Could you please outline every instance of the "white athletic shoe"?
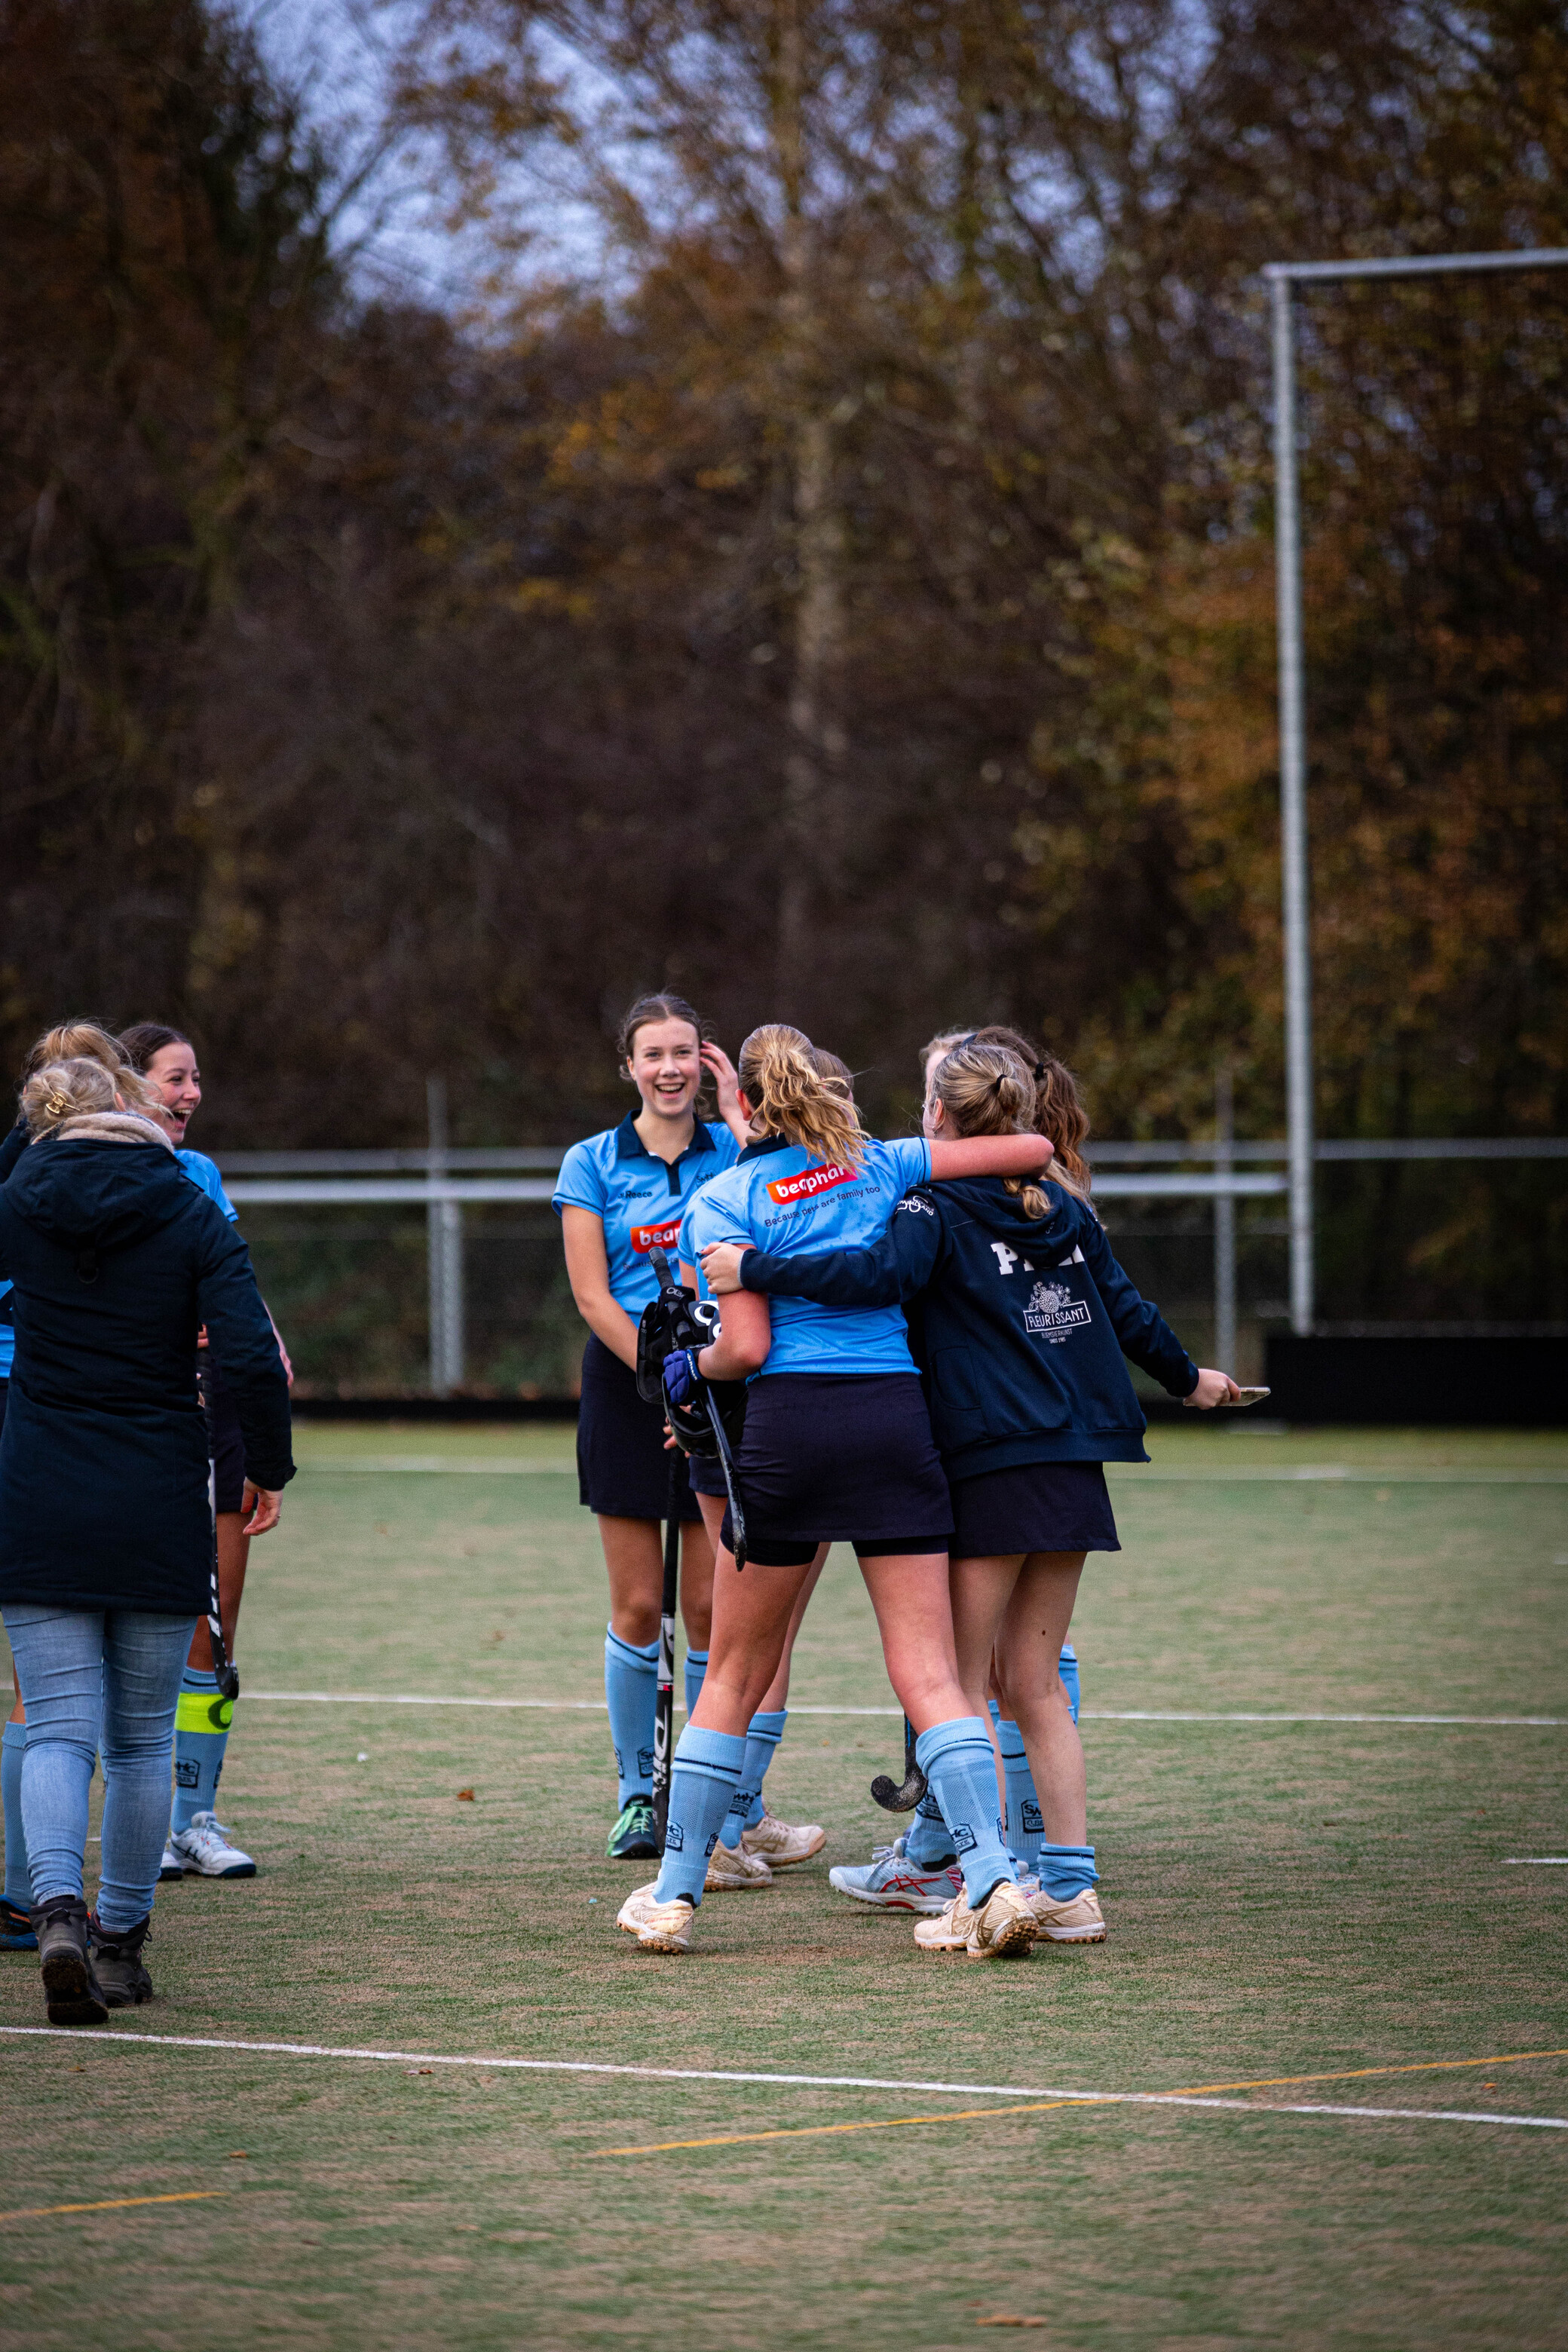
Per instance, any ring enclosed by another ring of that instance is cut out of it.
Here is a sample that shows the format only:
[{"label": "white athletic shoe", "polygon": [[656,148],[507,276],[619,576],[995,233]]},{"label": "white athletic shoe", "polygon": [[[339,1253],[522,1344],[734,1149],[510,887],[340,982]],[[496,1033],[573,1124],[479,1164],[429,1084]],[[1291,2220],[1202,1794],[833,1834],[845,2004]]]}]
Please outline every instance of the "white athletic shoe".
[{"label": "white athletic shoe", "polygon": [[762,1821],[742,1832],[741,1844],[746,1854],[763,1859],[773,1871],[800,1864],[820,1852],[826,1843],[826,1830],[816,1824],[792,1825],[773,1816],[764,1806]]},{"label": "white athletic shoe", "polygon": [[655,1899],[657,1880],[635,1891],[626,1898],[616,1916],[616,1927],[634,1936],[644,1948],[669,1954],[689,1950],[695,1906],[682,1897],[660,1905]]},{"label": "white athletic shoe", "polygon": [[166,1842],[158,1874],[160,1884],[181,1879],[184,1874],[184,1865],[180,1856],[174,1849],[171,1832],[171,1842]]},{"label": "white athletic shoe", "polygon": [[963,1950],[970,1958],[990,1958],[1010,1954],[1026,1955],[1039,1930],[1027,1897],[1013,1881],[1000,1882],[978,1911],[972,1910],[962,1892],[935,1917],[921,1919],[914,1929],[915,1943],[922,1949],[942,1952]]},{"label": "white athletic shoe", "polygon": [[1096,1943],[1105,1941],[1107,1929],[1098,1895],[1092,1888],[1065,1899],[1053,1898],[1037,1877],[1032,1874],[1019,1882],[1036,1918],[1039,1933],[1047,1940],[1072,1943]]},{"label": "white athletic shoe", "polygon": [[731,1849],[719,1843],[709,1859],[704,1883],[704,1893],[765,1887],[773,1884],[773,1873],[767,1863],[758,1856],[741,1849]]},{"label": "white athletic shoe", "polygon": [[834,1866],[828,1874],[831,1888],[855,1900],[879,1907],[931,1915],[940,1914],[963,1889],[962,1874],[954,1864],[932,1870],[923,1869],[904,1860],[904,1839],[900,1837],[890,1845],[875,1848],[869,1866]]},{"label": "white athletic shoe", "polygon": [[178,1863],[181,1874],[198,1874],[222,1878],[253,1877],[258,1870],[254,1860],[232,1843],[228,1832],[210,1811],[196,1813],[186,1829],[172,1831],[164,1856],[166,1862],[172,1857]]}]

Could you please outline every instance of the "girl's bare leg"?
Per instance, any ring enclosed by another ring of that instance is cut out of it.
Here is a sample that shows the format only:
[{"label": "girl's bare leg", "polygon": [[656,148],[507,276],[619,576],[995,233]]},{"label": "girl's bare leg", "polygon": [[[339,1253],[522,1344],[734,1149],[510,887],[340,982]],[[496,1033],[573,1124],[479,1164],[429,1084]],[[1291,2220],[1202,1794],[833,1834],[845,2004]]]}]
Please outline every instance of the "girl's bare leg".
[{"label": "girl's bare leg", "polygon": [[1006,1710],[1018,1724],[1026,1749],[1040,1806],[1045,1840],[1051,1844],[1087,1844],[1086,1774],[1081,1743],[1057,1664],[1067,1636],[1086,1555],[1080,1553],[1037,1552],[1023,1560],[996,1643],[996,1663]]},{"label": "girl's bare leg", "polygon": [[707,1671],[689,1721],[698,1727],[745,1737],[752,1717],[763,1705],[779,1675],[800,1596],[817,1572],[815,1559],[783,1568],[751,1565],[738,1574],[731,1549],[721,1545],[715,1562],[712,1622]]},{"label": "girl's bare leg", "polygon": [[[794,1644],[806,1608],[819,1578],[830,1548],[824,1543],[819,1549],[795,1605],[787,1629],[779,1668],[761,1704],[761,1711],[781,1710],[786,1706]],[[719,1549],[725,1499],[700,1494],[697,1497],[702,1514],[703,1523],[716,1557]],[[707,1644],[690,1639],[689,1627],[689,1646],[700,1649]],[[709,1588],[710,1607],[711,1576]]]},{"label": "girl's bare leg", "polygon": [[[599,1515],[598,1524],[610,1586],[610,1626],[617,1637],[634,1647],[645,1647],[658,1637],[663,1582],[662,1526],[659,1521]],[[710,1626],[713,1558],[711,1543],[704,1527],[689,1522],[682,1528],[680,1599],[689,1645],[700,1649],[707,1647]]]},{"label": "girl's bare leg", "polygon": [[860,1568],[878,1621],[889,1680],[917,1735],[937,1724],[976,1712],[985,1717],[984,1696],[977,1709],[969,1703],[960,1680],[953,1643],[953,1627],[946,1555],[936,1553],[861,1559]]}]

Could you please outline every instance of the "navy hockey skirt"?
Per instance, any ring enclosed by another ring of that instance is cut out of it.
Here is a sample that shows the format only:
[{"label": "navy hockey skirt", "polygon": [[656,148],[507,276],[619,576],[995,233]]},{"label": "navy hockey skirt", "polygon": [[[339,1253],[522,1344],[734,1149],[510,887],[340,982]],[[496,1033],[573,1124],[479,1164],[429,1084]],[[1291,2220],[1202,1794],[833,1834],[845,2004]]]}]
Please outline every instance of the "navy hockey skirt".
[{"label": "navy hockey skirt", "polygon": [[1006,1556],[1040,1551],[1116,1551],[1121,1549],[1102,1465],[1096,1462],[1043,1462],[996,1470],[952,1482],[955,1530],[952,1552],[957,1559]]},{"label": "navy hockey skirt", "polygon": [[662,1405],[646,1402],[637,1392],[635,1373],[593,1334],[584,1349],[576,1443],[581,1503],[598,1515],[662,1521],[669,1515],[673,1464],[677,1518],[696,1521],[700,1515],[688,1482],[684,1454],[666,1448]]},{"label": "navy hockey skirt", "polygon": [[[821,1542],[847,1541],[864,1557],[946,1552],[950,1547],[952,1510],[917,1375],[826,1375],[783,1373],[754,1380],[748,1393],[746,1424],[734,1467],[746,1519],[748,1557],[760,1565],[792,1566],[810,1559]],[[731,1541],[731,1516],[726,1512],[722,1540]]]}]

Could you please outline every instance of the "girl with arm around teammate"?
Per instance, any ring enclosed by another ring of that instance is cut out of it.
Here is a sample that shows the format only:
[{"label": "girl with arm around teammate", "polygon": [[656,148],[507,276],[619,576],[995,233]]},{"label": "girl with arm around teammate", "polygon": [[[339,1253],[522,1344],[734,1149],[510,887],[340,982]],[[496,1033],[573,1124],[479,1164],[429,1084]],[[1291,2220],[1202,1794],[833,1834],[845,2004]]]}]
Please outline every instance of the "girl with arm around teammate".
[{"label": "girl with arm around teammate", "polygon": [[[952,1510],[898,1306],[841,1311],[784,1299],[773,1318],[762,1297],[738,1292],[722,1301],[719,1338],[667,1361],[666,1391],[678,1401],[702,1379],[754,1378],[735,1470],[748,1513],[748,1566],[737,1573],[727,1526],[717,1560],[710,1664],[697,1705],[676,1749],[661,1874],[624,1904],[617,1924],[648,1949],[686,1951],[708,1860],[743,1769],[748,1727],[776,1672],[798,1594],[824,1542],[852,1542],[878,1618],[889,1679],[919,1736],[919,1758],[952,1825],[963,1866],[965,1948],[976,1958],[1028,1948],[1037,1927],[998,1832],[994,1760],[987,1725],[964,1696],[954,1662],[946,1566]],[[715,1240],[759,1243],[789,1255],[831,1242],[874,1242],[911,1181],[1038,1171],[1050,1155],[1043,1139],[1014,1134],[959,1142],[911,1139],[888,1146],[863,1135],[847,1087],[817,1068],[808,1039],[787,1026],[765,1026],[748,1037],[740,1060],[741,1103],[752,1138],[736,1168],[710,1183],[691,1224],[698,1249]]]},{"label": "girl with arm around teammate", "polygon": [[[984,1179],[910,1192],[879,1246],[811,1257],[710,1250],[705,1272],[717,1294],[735,1279],[779,1297],[800,1294],[846,1304],[921,1296],[932,1423],[952,1495],[955,1525],[951,1586],[958,1674],[971,1706],[983,1708],[992,1667],[1022,1734],[1038,1804],[1036,1822],[1008,1820],[1011,1839],[1040,1870],[1029,1894],[1039,1930],[1056,1941],[1100,1941],[1104,1934],[1087,1825],[1083,1752],[1058,1666],[1087,1551],[1120,1549],[1102,1469],[1106,1461],[1144,1461],[1144,1420],[1121,1359],[1124,1352],[1188,1403],[1206,1410],[1237,1393],[1227,1373],[1199,1368],[1119,1267],[1088,1202],[1061,1183]],[[1005,1046],[963,1044],[932,1066],[924,1122],[930,1136],[1005,1133],[1034,1120],[1032,1071]],[[956,1943],[955,1923],[946,1912],[916,1928],[921,1940]]]}]

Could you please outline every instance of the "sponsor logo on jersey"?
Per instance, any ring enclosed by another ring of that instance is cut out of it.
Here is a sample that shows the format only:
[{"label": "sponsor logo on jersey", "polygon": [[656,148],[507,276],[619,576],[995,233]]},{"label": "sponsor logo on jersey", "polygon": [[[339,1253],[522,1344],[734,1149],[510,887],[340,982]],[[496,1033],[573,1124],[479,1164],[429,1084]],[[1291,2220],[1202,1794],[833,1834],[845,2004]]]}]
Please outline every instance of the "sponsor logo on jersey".
[{"label": "sponsor logo on jersey", "polygon": [[1065,1285],[1037,1281],[1026,1305],[1024,1319],[1028,1331],[1054,1338],[1065,1338],[1071,1329],[1088,1325],[1091,1318],[1088,1304],[1077,1299]]},{"label": "sponsor logo on jersey", "polygon": [[765,1188],[771,1199],[782,1205],[794,1205],[810,1202],[820,1194],[841,1185],[858,1181],[858,1171],[835,1162],[808,1168],[796,1175],[770,1181]]},{"label": "sponsor logo on jersey", "polygon": [[663,1223],[632,1227],[630,1231],[631,1246],[636,1254],[646,1255],[656,1245],[668,1251],[677,1245],[683,1218],[679,1215]]}]

